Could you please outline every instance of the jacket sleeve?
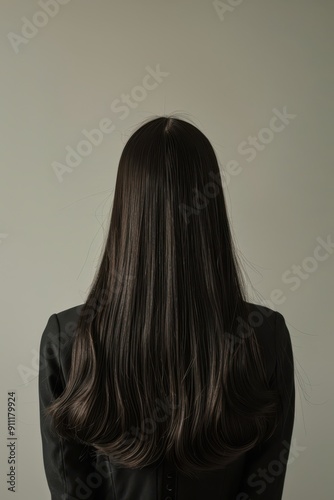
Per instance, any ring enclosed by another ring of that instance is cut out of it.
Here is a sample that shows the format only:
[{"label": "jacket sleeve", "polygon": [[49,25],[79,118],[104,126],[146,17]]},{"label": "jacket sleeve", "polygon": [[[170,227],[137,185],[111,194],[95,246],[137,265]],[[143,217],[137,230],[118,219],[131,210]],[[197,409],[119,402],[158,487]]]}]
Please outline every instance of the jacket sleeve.
[{"label": "jacket sleeve", "polygon": [[40,427],[42,442],[43,459],[46,477],[52,500],[73,500],[80,499],[99,500],[112,498],[111,474],[109,466],[109,462],[94,458],[91,448],[75,441],[65,440],[56,434],[49,417],[45,415],[44,411],[47,406],[62,393],[65,385],[61,361],[62,350],[65,346],[60,344],[60,330],[57,314],[52,314],[49,319],[41,337],[39,355],[39,376],[38,380],[40,423]]},{"label": "jacket sleeve", "polygon": [[283,409],[283,416],[273,436],[268,440],[246,453],[245,464],[242,486],[236,500],[281,500],[282,498],[288,458],[290,453],[291,439],[294,423],[295,403],[294,361],[290,335],[283,316],[276,311],[275,335],[276,353],[276,365],[271,386],[279,391]]}]

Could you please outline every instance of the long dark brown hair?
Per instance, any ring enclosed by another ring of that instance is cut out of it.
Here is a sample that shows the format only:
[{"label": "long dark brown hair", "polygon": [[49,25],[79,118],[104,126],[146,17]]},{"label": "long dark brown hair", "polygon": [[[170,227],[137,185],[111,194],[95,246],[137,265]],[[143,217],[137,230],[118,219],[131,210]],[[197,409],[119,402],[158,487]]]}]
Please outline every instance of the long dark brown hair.
[{"label": "long dark brown hair", "polygon": [[[113,463],[122,467],[139,468],[152,464],[166,456],[183,473],[190,476],[198,472],[220,469],[272,435],[278,423],[279,403],[277,391],[270,390],[260,349],[253,329],[249,324],[244,281],[232,239],[224,197],[219,166],[214,150],[206,136],[194,125],[182,119],[170,115],[151,118],[142,123],[125,144],[119,163],[109,230],[98,268],[86,301],[82,307],[73,342],[70,374],[64,391],[48,409],[58,434],[65,438],[74,438],[92,447],[96,452],[108,455]],[[249,327],[245,336],[245,324]]]}]

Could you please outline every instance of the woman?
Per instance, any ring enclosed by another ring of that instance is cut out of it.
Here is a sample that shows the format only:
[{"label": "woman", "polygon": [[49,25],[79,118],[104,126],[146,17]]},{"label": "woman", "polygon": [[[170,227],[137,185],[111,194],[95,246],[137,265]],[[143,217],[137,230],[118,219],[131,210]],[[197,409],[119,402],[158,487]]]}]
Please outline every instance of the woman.
[{"label": "woman", "polygon": [[39,384],[41,432],[45,470],[52,500],[65,499],[156,500],[281,499],[294,422],[295,399],[294,364],[290,335],[282,314],[247,301],[230,230],[217,158],[209,141],[194,125],[172,116],[149,119],[135,131],[124,147],[119,164],[109,231],[99,267],[85,303],[50,316],[41,339]]}]

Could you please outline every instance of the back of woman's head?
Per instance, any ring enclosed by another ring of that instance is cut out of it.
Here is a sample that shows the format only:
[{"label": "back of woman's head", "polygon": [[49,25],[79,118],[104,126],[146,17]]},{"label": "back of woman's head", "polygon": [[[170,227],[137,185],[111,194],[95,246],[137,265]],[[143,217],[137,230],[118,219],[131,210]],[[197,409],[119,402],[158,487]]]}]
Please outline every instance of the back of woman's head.
[{"label": "back of woman's head", "polygon": [[120,158],[109,230],[100,264],[81,314],[73,344],[71,369],[65,390],[50,408],[58,433],[65,437],[74,437],[108,455],[113,463],[125,467],[135,468],[152,464],[166,456],[186,475],[222,468],[261,441],[269,437],[277,424],[277,394],[269,388],[254,331],[249,327],[246,336],[247,308],[243,283],[231,236],[218,163],[214,150],[205,135],[190,123],[172,116],[162,116],[147,121],[138,128],[127,141]]}]

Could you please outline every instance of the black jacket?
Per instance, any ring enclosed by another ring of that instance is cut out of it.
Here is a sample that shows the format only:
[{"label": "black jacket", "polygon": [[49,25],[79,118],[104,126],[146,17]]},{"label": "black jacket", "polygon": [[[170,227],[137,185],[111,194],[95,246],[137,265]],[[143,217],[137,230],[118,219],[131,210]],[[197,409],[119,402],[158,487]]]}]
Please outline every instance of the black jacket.
[{"label": "black jacket", "polygon": [[265,443],[244,454],[240,459],[229,465],[226,469],[198,475],[196,480],[181,475],[165,460],[155,467],[149,466],[142,469],[130,470],[114,466],[107,458],[95,458],[90,448],[84,446],[80,443],[61,439],[54,434],[48,418],[44,416],[43,409],[50,404],[52,400],[60,395],[68,378],[73,334],[82,305],[77,306],[51,315],[41,337],[40,348],[39,388],[40,424],[45,472],[52,500],[72,500],[77,499],[100,500],[247,500],[251,499],[270,500],[280,500],[282,495],[294,421],[295,401],[294,364],[291,340],[284,318],[281,314],[266,307],[248,303],[250,318],[265,357],[265,365],[270,383],[280,391],[284,407],[284,417],[273,437]]}]

